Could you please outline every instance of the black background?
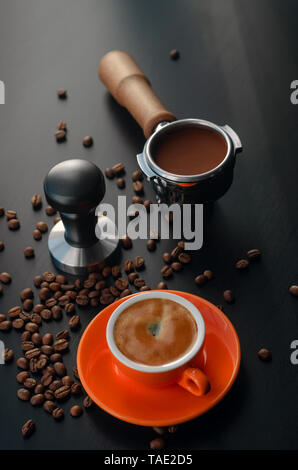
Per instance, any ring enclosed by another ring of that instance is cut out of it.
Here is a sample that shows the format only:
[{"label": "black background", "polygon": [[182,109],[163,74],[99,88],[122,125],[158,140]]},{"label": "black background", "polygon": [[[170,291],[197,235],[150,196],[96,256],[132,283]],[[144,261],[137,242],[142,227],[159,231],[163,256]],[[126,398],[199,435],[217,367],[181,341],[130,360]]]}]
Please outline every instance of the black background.
[{"label": "black background", "polygon": [[[212,213],[205,217],[205,238],[203,250],[194,254],[191,266],[168,282],[169,287],[199,294],[217,304],[223,303],[222,291],[227,288],[235,290],[236,302],[231,306],[225,305],[225,311],[238,331],[243,355],[239,378],[229,395],[210,413],[180,427],[179,431],[168,439],[168,447],[174,449],[297,449],[298,410],[297,405],[298,369],[290,363],[290,342],[298,337],[297,300],[288,294],[288,287],[297,280],[297,241],[298,233],[297,200],[298,163],[297,152],[298,137],[297,126],[298,108],[290,103],[290,82],[297,78],[297,2],[270,0],[253,1],[243,0],[25,0],[0,1],[0,78],[6,84],[6,104],[0,107],[0,203],[7,209],[16,209],[21,223],[21,230],[9,233],[5,219],[0,220],[0,238],[7,246],[0,256],[1,270],[12,273],[13,283],[7,287],[0,302],[1,314],[19,303],[19,290],[32,286],[33,275],[52,269],[45,235],[40,243],[32,240],[32,231],[37,220],[53,221],[43,212],[33,212],[30,203],[31,194],[42,193],[43,178],[51,166],[67,158],[80,156],[91,160],[103,168],[123,160],[127,169],[127,194],[131,197],[130,174],[137,167],[135,156],[143,147],[144,139],[141,131],[126,112],[111,99],[97,77],[97,62],[107,51],[117,48],[130,52],[150,78],[154,89],[169,109],[179,117],[197,117],[232,126],[240,135],[245,152],[237,158],[234,182],[228,194],[216,204]],[[16,399],[16,365],[0,365],[0,448],[5,449],[146,449],[154,434],[152,430],[120,422],[99,409],[91,410],[76,421],[68,415],[70,401],[66,406],[66,418],[60,425],[44,412]],[[125,257],[142,253],[148,262],[144,277],[152,288],[160,279],[161,253],[174,246],[174,242],[162,241],[154,254],[147,253],[144,241],[137,241],[132,252],[125,253]],[[247,272],[237,273],[233,265],[249,248],[259,247],[263,253],[262,262],[251,265]],[[199,290],[192,278],[207,268],[214,270],[216,278]],[[53,135],[60,119],[68,121],[68,142],[58,145]],[[27,442],[21,437],[20,427],[30,417],[37,422],[37,431]],[[18,332],[0,335],[7,347],[14,347],[17,357],[20,353]],[[256,353],[260,347],[271,348],[274,360],[269,364],[260,362]],[[73,351],[64,358],[69,369],[73,364],[80,332],[72,335]],[[115,182],[108,182],[105,200],[115,203],[118,192]],[[25,261],[22,250],[29,245],[34,246],[37,258]],[[93,135],[95,145],[90,149],[83,148],[81,142],[84,135]],[[55,333],[68,323],[66,317],[62,322],[42,327]],[[59,101],[56,96],[56,89],[68,88],[69,100]],[[181,59],[175,63],[168,58],[172,47],[181,50]],[[88,310],[81,313],[82,322],[85,326],[97,311]],[[145,195],[154,198],[149,188]]]}]

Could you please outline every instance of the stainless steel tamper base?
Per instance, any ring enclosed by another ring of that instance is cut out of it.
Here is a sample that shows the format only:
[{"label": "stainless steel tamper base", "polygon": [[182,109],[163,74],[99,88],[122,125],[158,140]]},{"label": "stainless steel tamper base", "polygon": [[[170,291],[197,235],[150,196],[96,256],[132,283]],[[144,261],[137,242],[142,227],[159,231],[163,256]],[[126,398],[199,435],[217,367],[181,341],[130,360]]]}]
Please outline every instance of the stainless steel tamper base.
[{"label": "stainless steel tamper base", "polygon": [[106,261],[112,257],[118,246],[119,242],[117,234],[114,223],[110,220],[107,221],[107,216],[99,216],[97,224],[97,229],[101,232],[101,227],[105,226],[105,233],[107,232],[106,238],[98,240],[98,242],[88,247],[82,248],[71,246],[65,239],[65,229],[62,221],[59,221],[52,229],[49,235],[48,242],[48,246],[51,257],[54,264],[58,269],[73,275],[83,275],[89,273],[94,265],[99,262]]}]

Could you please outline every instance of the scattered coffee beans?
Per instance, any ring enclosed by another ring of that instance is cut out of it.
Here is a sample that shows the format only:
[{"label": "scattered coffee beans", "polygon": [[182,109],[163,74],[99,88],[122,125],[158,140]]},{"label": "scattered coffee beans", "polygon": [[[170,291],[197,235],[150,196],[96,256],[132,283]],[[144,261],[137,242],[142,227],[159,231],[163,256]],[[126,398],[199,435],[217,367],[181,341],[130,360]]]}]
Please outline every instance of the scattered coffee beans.
[{"label": "scattered coffee beans", "polygon": [[66,139],[66,132],[63,130],[57,130],[55,133],[55,137],[57,142],[60,143],[64,142]]},{"label": "scattered coffee beans", "polygon": [[30,200],[33,209],[35,210],[39,210],[41,208],[42,204],[42,199],[41,195],[35,194],[34,194],[31,199],[31,202]]},{"label": "scattered coffee beans", "polygon": [[57,91],[57,95],[59,99],[63,100],[67,98],[67,90],[65,89],[58,89]]},{"label": "scattered coffee beans", "polygon": [[252,249],[247,252],[247,256],[249,259],[250,260],[256,260],[260,258],[261,256],[261,251],[258,249]]},{"label": "scattered coffee beans", "polygon": [[20,225],[20,223],[18,219],[10,219],[7,224],[9,229],[11,230],[15,230],[19,229]]},{"label": "scattered coffee beans", "polygon": [[35,422],[31,419],[29,419],[22,427],[22,433],[23,437],[28,438],[34,433],[36,427],[35,426]]},{"label": "scattered coffee beans", "polygon": [[240,259],[242,260],[237,261],[235,266],[238,270],[242,270],[246,269],[249,265],[249,261],[245,259]]},{"label": "scattered coffee beans", "polygon": [[70,410],[70,413],[72,417],[78,417],[82,415],[83,411],[82,407],[78,405],[73,406]]},{"label": "scattered coffee beans", "polygon": [[31,258],[35,256],[35,252],[33,248],[31,247],[26,247],[24,250],[24,256],[27,258]]},{"label": "scattered coffee beans", "polygon": [[290,285],[289,291],[293,296],[298,297],[298,285],[292,285],[291,287]]},{"label": "scattered coffee beans", "polygon": [[165,447],[165,443],[163,438],[154,438],[150,443],[150,448],[153,450],[160,450],[164,448]]},{"label": "scattered coffee beans", "polygon": [[230,290],[225,290],[223,293],[224,300],[228,303],[232,304],[235,300],[233,292]]},{"label": "scattered coffee beans", "polygon": [[41,234],[40,230],[36,229],[34,230],[33,231],[33,238],[37,241],[41,239],[42,237],[42,232]]},{"label": "scattered coffee beans", "polygon": [[173,60],[178,60],[180,56],[180,54],[178,50],[176,49],[174,49],[170,51],[170,58]]},{"label": "scattered coffee beans", "polygon": [[83,146],[87,148],[92,146],[93,144],[93,138],[90,136],[86,136],[84,137],[82,142]]},{"label": "scattered coffee beans", "polygon": [[267,362],[271,361],[272,357],[272,355],[270,351],[267,349],[263,348],[258,351],[258,356],[260,360]]}]

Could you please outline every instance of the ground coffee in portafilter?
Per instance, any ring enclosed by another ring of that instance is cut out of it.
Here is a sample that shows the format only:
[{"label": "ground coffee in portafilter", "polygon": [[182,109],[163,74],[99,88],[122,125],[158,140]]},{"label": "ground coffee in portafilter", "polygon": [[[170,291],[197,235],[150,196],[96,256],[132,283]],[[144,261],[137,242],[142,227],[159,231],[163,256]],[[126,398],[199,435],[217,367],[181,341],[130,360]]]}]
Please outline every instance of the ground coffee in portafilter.
[{"label": "ground coffee in portafilter", "polygon": [[227,144],[223,136],[219,133],[210,129],[195,127],[186,127],[169,131],[161,136],[159,141],[155,145],[152,152],[154,160],[159,167],[170,173],[181,175],[193,175],[205,173],[215,168],[222,162],[226,155],[227,149]]}]

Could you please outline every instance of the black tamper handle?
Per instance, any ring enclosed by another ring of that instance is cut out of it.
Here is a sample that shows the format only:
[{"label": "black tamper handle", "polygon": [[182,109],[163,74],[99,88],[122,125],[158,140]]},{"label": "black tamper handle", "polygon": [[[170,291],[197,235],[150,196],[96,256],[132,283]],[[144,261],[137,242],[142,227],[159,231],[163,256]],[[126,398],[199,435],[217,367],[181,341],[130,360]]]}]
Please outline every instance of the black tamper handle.
[{"label": "black tamper handle", "polygon": [[94,163],[81,159],[70,159],[62,162],[54,166],[48,173],[44,181],[44,190],[46,198],[49,204],[59,212],[65,228],[65,239],[70,245],[81,248],[88,247],[98,242],[95,232],[95,228],[97,221],[95,214],[95,210],[97,206],[103,198],[105,193],[105,182],[104,177],[101,171]]}]

